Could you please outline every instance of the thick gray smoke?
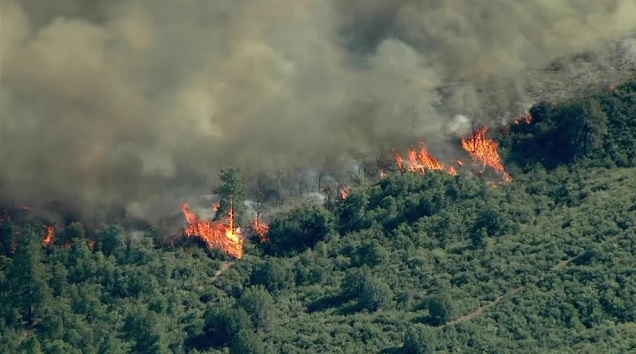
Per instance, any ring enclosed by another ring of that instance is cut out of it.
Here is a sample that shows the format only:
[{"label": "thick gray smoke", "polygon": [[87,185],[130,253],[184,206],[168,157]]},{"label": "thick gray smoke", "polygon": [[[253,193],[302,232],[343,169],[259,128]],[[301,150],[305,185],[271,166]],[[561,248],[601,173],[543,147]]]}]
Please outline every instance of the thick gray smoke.
[{"label": "thick gray smoke", "polygon": [[[446,131],[445,123],[457,114],[475,114],[483,101],[474,83],[507,79],[497,98],[504,105],[524,99],[525,88],[535,72],[555,60],[622,37],[636,27],[636,0],[494,0],[476,1],[444,0],[218,0],[126,0],[104,1],[70,0],[3,0],[1,4],[1,83],[0,180],[3,198],[37,205],[57,198],[89,210],[117,204],[142,217],[159,204],[176,211],[176,186],[209,185],[220,168],[237,166],[249,171],[286,167],[320,165],[327,156],[354,156],[417,138],[432,140]],[[473,111],[449,113],[439,107],[446,102],[458,106],[460,101]]]}]

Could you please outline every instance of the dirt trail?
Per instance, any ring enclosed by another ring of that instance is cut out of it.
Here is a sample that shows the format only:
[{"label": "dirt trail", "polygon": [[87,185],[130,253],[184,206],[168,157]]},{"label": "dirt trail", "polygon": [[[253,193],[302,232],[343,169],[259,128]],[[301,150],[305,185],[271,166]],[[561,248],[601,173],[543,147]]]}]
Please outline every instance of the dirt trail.
[{"label": "dirt trail", "polygon": [[491,302],[477,308],[467,314],[447,323],[453,325],[454,324],[468,321],[478,316],[487,310],[493,307],[505,298],[517,293],[524,289],[524,286],[521,286],[514,289],[503,295],[497,297]]},{"label": "dirt trail", "polygon": [[[479,307],[464,315],[449,322],[450,325],[464,322],[469,321],[495,306],[504,299],[509,297],[524,290],[526,287],[525,285],[516,288],[502,295],[498,296],[492,301],[484,305]],[[585,252],[565,260],[562,260],[552,267],[551,271],[555,271],[563,268],[569,264],[576,259],[582,256]]]}]

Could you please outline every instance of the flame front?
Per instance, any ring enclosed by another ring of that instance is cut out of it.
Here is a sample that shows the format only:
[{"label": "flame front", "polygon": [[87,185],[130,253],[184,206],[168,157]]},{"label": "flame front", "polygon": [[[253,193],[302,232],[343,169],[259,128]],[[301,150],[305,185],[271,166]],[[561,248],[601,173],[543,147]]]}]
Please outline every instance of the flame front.
[{"label": "flame front", "polygon": [[462,147],[469,153],[472,158],[486,166],[490,166],[502,176],[505,182],[509,182],[512,178],[504,169],[503,164],[497,150],[498,144],[485,136],[488,131],[488,127],[484,127],[475,131],[475,132],[470,138],[461,140]]},{"label": "flame front", "polygon": [[212,222],[201,220],[198,215],[191,210],[188,204],[184,203],[181,208],[188,224],[184,231],[185,235],[189,237],[199,236],[206,244],[210,249],[219,248],[228,254],[238,259],[242,257],[243,253],[243,240],[241,235],[234,228],[234,217],[232,208],[230,209],[229,218],[229,225],[223,220]]},{"label": "flame front", "polygon": [[45,246],[49,246],[53,243],[55,235],[54,232],[55,232],[54,227],[55,226],[48,226],[47,228],[47,232],[45,237],[43,240],[43,245]]},{"label": "flame front", "polygon": [[419,150],[409,149],[408,154],[408,159],[406,160],[396,152],[394,151],[396,162],[400,170],[404,171],[413,172],[426,173],[426,170],[443,170],[452,175],[456,175],[458,171],[453,167],[446,167],[430,154],[426,148],[423,142],[420,142],[420,146]]}]

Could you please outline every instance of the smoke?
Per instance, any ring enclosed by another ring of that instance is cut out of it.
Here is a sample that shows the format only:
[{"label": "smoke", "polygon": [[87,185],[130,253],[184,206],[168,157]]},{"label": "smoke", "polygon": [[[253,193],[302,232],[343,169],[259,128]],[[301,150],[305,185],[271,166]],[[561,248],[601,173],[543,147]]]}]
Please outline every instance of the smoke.
[{"label": "smoke", "polygon": [[[220,167],[238,166],[247,171],[318,165],[328,156],[354,156],[412,139],[436,139],[456,113],[477,114],[495,102],[474,83],[507,81],[488,90],[495,98],[497,107],[508,107],[527,98],[526,86],[551,61],[620,38],[635,28],[636,0],[495,0],[470,2],[455,0],[327,0],[217,1],[121,0],[113,1],[59,0],[54,2],[3,0],[1,5],[0,184],[4,198],[34,205],[59,198],[81,209],[102,210],[111,206],[133,209],[136,215],[152,214],[154,204],[178,211],[178,201],[166,202],[165,191],[175,186],[209,186]],[[634,55],[633,41],[623,45]],[[442,107],[460,107],[451,115]]]}]

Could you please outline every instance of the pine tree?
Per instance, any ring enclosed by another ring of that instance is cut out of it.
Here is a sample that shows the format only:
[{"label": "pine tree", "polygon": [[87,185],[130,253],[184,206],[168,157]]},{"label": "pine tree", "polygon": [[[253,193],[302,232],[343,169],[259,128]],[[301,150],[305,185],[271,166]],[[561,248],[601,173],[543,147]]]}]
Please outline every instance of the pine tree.
[{"label": "pine tree", "polygon": [[9,221],[3,221],[0,225],[0,255],[10,256],[12,252],[12,248],[14,232],[14,226],[13,222]]},{"label": "pine tree", "polygon": [[238,168],[232,168],[230,169],[222,169],[219,176],[223,184],[213,190],[213,193],[218,194],[220,199],[217,211],[215,216],[215,220],[219,220],[227,216],[232,207],[235,220],[240,222],[245,215],[246,211],[245,201],[246,199],[246,193],[244,180]]},{"label": "pine tree", "polygon": [[23,232],[19,240],[10,270],[7,278],[8,280],[12,304],[18,311],[24,320],[31,326],[36,319],[44,315],[51,298],[51,291],[47,285],[45,267],[42,261],[43,252],[41,242],[41,238],[31,227],[27,227]]}]

